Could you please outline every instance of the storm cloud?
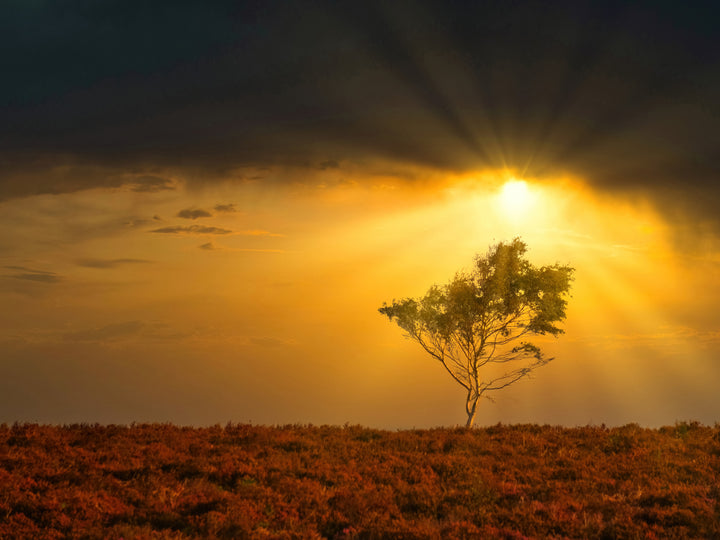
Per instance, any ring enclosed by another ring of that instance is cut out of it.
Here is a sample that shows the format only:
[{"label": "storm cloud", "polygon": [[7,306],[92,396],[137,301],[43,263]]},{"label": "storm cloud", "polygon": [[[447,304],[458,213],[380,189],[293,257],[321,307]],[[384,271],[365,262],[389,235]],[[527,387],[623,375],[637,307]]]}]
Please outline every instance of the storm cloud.
[{"label": "storm cloud", "polygon": [[568,172],[583,177],[597,189],[645,194],[667,209],[718,223],[715,202],[720,199],[720,102],[720,38],[715,27],[719,9],[711,3],[603,2],[431,2],[403,3],[324,1],[278,2],[122,1],[91,3],[76,1],[5,2],[0,9],[0,45],[6,65],[0,96],[0,199],[127,184],[135,192],[171,190],[174,183],[153,172],[171,167],[190,182],[208,182],[241,167],[293,166],[327,170],[341,168],[344,162],[391,162],[451,171],[510,167],[535,178]]}]

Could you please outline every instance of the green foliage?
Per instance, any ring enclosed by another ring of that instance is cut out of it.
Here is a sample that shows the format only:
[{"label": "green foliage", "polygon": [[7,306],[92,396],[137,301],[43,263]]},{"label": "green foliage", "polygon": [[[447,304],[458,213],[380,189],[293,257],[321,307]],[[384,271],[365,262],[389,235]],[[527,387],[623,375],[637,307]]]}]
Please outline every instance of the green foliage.
[{"label": "green foliage", "polygon": [[[389,306],[386,302],[378,311],[393,321],[435,359],[439,361],[456,382],[466,390],[466,412],[468,416],[468,426],[472,425],[478,399],[491,392],[509,386],[551,360],[544,357],[539,347],[521,338],[548,334],[556,336],[564,332],[559,325],[566,317],[567,298],[574,268],[557,264],[551,266],[535,267],[524,257],[528,246],[517,237],[511,243],[500,243],[490,248],[486,255],[476,257],[473,269],[469,272],[460,272],[445,286],[432,286],[423,297],[394,300]],[[482,368],[488,364],[502,364],[513,363],[514,367],[500,375],[488,376]]]}]

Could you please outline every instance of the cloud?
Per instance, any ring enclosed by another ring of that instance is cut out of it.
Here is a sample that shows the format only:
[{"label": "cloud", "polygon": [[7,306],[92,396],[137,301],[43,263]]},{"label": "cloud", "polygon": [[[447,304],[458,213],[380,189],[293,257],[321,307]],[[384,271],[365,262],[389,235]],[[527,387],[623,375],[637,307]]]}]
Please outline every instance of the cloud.
[{"label": "cloud", "polygon": [[170,226],[152,230],[149,232],[169,234],[207,234],[224,235],[233,233],[232,230],[209,226],[191,225],[193,226]]},{"label": "cloud", "polygon": [[83,267],[101,269],[110,269],[125,265],[142,264],[152,263],[148,260],[128,258],[112,259],[103,259],[88,258],[76,260],[76,264]]},{"label": "cloud", "polygon": [[20,266],[5,266],[6,269],[20,271],[21,273],[8,275],[5,277],[22,280],[45,283],[56,283],[62,280],[61,276],[53,272],[32,269]]},{"label": "cloud", "polygon": [[140,228],[152,222],[150,220],[143,218],[130,218],[122,222],[123,227],[134,228]]},{"label": "cloud", "polygon": [[17,274],[8,276],[17,279],[33,281],[48,283],[55,283],[60,281],[61,279],[58,275],[54,274],[46,273],[41,274],[37,273],[25,273],[23,274]]},{"label": "cloud", "polygon": [[169,179],[156,176],[146,175],[134,178],[131,182],[127,183],[131,190],[135,192],[155,193],[157,192],[176,189],[175,183]]},{"label": "cloud", "polygon": [[248,338],[248,342],[253,345],[266,348],[270,348],[285,347],[294,345],[296,343],[294,341],[267,336],[253,336]]},{"label": "cloud", "polygon": [[318,167],[318,169],[323,170],[334,169],[338,169],[340,166],[338,162],[334,160],[328,160],[321,162]]},{"label": "cloud", "polygon": [[0,199],[125,185],[142,194],[172,189],[175,183],[156,171],[192,184],[226,181],[234,170],[298,168],[332,170],[340,163],[377,163],[456,172],[511,167],[531,177],[573,174],[585,179],[597,190],[641,195],[656,202],[669,214],[679,210],[690,220],[720,223],[714,202],[720,198],[720,138],[720,36],[711,22],[717,19],[713,3],[669,2],[654,4],[649,15],[633,4],[580,2],[445,2],[391,3],[374,0],[360,3],[298,2],[257,11],[254,3],[184,1],[180,3],[154,2],[140,10],[140,0],[127,0],[121,9],[103,4],[90,10],[84,3],[12,2],[4,11],[0,47],[27,61],[8,65],[0,92]]},{"label": "cloud", "polygon": [[188,208],[180,210],[177,214],[177,217],[194,220],[199,218],[208,217],[212,217],[211,213],[203,209]]},{"label": "cloud", "polygon": [[279,237],[284,237],[285,235],[277,233],[273,233],[269,231],[257,229],[253,229],[251,230],[245,230],[237,231],[235,234],[246,236],[258,236]]},{"label": "cloud", "polygon": [[238,212],[234,203],[229,203],[227,204],[219,204],[215,205],[214,210],[218,212],[225,213],[231,213]]},{"label": "cloud", "polygon": [[133,336],[139,334],[146,325],[139,321],[127,321],[129,322],[117,323],[108,325],[92,329],[65,333],[63,336],[64,340],[75,342],[96,342],[113,341]]},{"label": "cloud", "polygon": [[217,245],[212,242],[202,244],[197,248],[208,251],[220,251],[242,253],[286,253],[286,250],[278,249],[250,248],[230,248]]},{"label": "cloud", "polygon": [[192,225],[190,226],[170,226],[152,230],[149,232],[169,234],[210,234],[219,235],[234,234],[244,236],[273,237],[283,237],[283,234],[275,233],[266,230],[258,229],[253,229],[237,231],[217,227],[209,226]]},{"label": "cloud", "polygon": [[585,336],[581,341],[591,346],[610,350],[627,349],[638,347],[650,347],[655,346],[659,343],[664,343],[663,347],[667,350],[671,348],[680,351],[687,350],[688,342],[703,348],[720,344],[720,331],[707,331],[680,325],[663,325],[650,332],[619,333],[606,335],[597,334]]}]

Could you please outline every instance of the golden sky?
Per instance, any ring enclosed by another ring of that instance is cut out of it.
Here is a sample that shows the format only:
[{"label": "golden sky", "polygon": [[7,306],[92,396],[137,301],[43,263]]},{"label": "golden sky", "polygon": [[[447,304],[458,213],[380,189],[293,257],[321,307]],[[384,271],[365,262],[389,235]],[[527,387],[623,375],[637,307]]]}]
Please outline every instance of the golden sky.
[{"label": "golden sky", "polygon": [[464,424],[463,393],[434,361],[377,311],[384,301],[422,295],[432,284],[442,284],[494,244],[521,236],[533,264],[568,264],[576,268],[564,335],[544,341],[555,361],[480,406],[476,423],[624,424],[663,425],[680,420],[717,421],[720,386],[720,159],[720,40],[717,5],[675,2],[412,2],[308,0],[66,2],[9,0],[0,3],[0,48],[4,63],[0,104],[0,421],[74,422],[279,423],[356,423],[389,428]]},{"label": "golden sky", "polygon": [[173,179],[163,190],[147,191],[135,184],[55,195],[42,195],[0,203],[0,229],[14,232],[4,236],[0,291],[3,362],[1,421],[78,422],[168,421],[195,424],[235,421],[262,423],[358,423],[389,428],[452,425],[462,422],[462,393],[431,358],[376,311],[384,301],[423,294],[430,285],[443,283],[491,244],[521,235],[533,264],[567,263],[577,268],[563,336],[541,340],[556,359],[533,376],[481,403],[478,423],[531,422],[574,425],[592,423],[662,425],[686,418],[711,423],[716,420],[720,346],[715,299],[720,291],[720,251],[711,236],[702,251],[684,251],[672,236],[672,229],[647,201],[600,196],[577,178],[519,181],[513,171],[484,171],[453,176],[415,169],[413,180],[339,167],[310,174],[291,170],[259,171],[258,176],[286,175],[287,181],[245,180],[194,188]]}]

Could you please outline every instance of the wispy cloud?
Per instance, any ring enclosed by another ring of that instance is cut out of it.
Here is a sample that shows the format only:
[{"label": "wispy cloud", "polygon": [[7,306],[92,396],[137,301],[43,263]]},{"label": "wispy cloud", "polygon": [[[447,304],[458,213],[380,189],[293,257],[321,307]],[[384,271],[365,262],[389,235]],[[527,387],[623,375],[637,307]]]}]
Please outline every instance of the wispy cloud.
[{"label": "wispy cloud", "polygon": [[232,230],[217,227],[193,225],[191,226],[170,226],[152,230],[149,232],[168,234],[205,234],[224,235],[233,233]]},{"label": "wispy cloud", "polygon": [[169,179],[152,175],[143,175],[133,178],[125,184],[131,191],[143,193],[154,193],[162,191],[175,190],[176,186],[175,182]]},{"label": "wispy cloud", "polygon": [[181,209],[177,214],[177,217],[194,220],[200,218],[208,217],[212,217],[212,214],[206,210],[202,209],[194,208]]},{"label": "wispy cloud", "polygon": [[286,236],[278,233],[274,233],[264,230],[254,229],[252,230],[247,230],[237,231],[236,234],[246,236],[262,236],[277,237],[281,237]]},{"label": "wispy cloud", "polygon": [[156,192],[177,189],[173,181],[165,178],[149,175],[144,175],[133,179],[133,181],[127,184],[132,191],[137,192],[152,193]]},{"label": "wispy cloud", "polygon": [[134,217],[123,220],[121,223],[121,226],[127,228],[141,228],[153,222],[149,219],[143,218],[137,218]]},{"label": "wispy cloud", "polygon": [[207,251],[213,251],[236,252],[259,253],[286,253],[286,250],[278,249],[250,248],[234,248],[221,246],[216,244],[212,242],[208,242],[198,246],[198,248]]},{"label": "wispy cloud", "polygon": [[244,252],[259,253],[287,253],[287,250],[278,249],[248,248],[236,248],[232,251]]},{"label": "wispy cloud", "polygon": [[705,331],[680,325],[664,325],[651,332],[618,333],[610,334],[595,334],[587,335],[581,338],[573,338],[568,336],[568,340],[582,343],[589,346],[610,350],[627,349],[637,347],[656,347],[666,350],[687,350],[690,344],[708,346],[720,343],[720,331]]},{"label": "wispy cloud", "polygon": [[185,234],[187,235],[202,234],[225,235],[232,234],[243,236],[268,237],[284,237],[285,235],[261,229],[251,229],[236,231],[219,227],[209,226],[192,225],[190,226],[169,226],[149,231],[154,233],[175,234]]},{"label": "wispy cloud", "polygon": [[46,283],[56,283],[62,280],[62,277],[53,272],[31,269],[26,267],[18,266],[5,266],[6,269],[18,271],[21,273],[11,274],[6,277],[23,280]]},{"label": "wispy cloud", "polygon": [[237,209],[234,203],[230,203],[226,204],[219,204],[215,205],[214,210],[217,212],[226,213],[230,213],[237,212]]},{"label": "wispy cloud", "polygon": [[327,160],[320,163],[317,168],[320,170],[336,169],[340,168],[340,166],[338,162],[334,160]]},{"label": "wispy cloud", "polygon": [[112,259],[100,259],[89,258],[85,259],[80,259],[76,261],[77,266],[100,269],[111,269],[119,266],[131,264],[144,264],[151,263],[152,261],[141,259],[126,258]]},{"label": "wispy cloud", "polygon": [[250,344],[261,347],[267,347],[271,348],[292,346],[296,343],[292,340],[283,339],[269,336],[252,336],[248,338],[249,345]]},{"label": "wispy cloud", "polygon": [[112,324],[97,328],[73,332],[64,333],[63,338],[68,341],[79,342],[84,342],[111,341],[128,337],[138,334],[145,326],[144,322],[136,321],[130,321],[126,322]]}]

